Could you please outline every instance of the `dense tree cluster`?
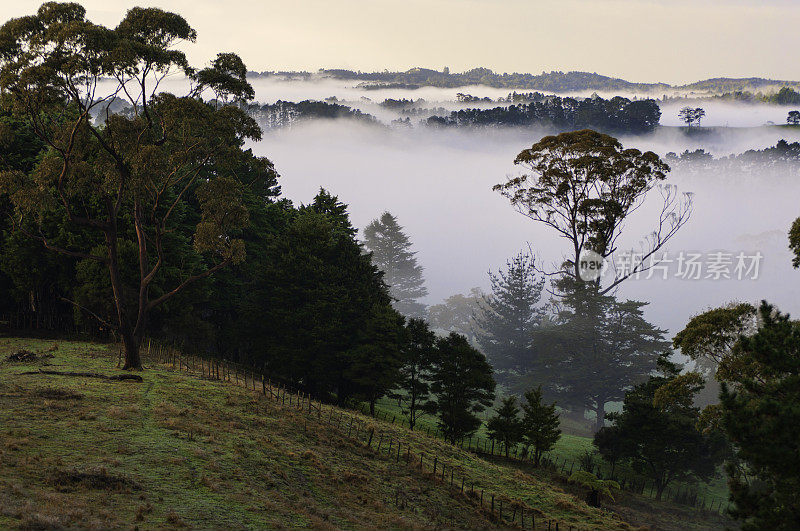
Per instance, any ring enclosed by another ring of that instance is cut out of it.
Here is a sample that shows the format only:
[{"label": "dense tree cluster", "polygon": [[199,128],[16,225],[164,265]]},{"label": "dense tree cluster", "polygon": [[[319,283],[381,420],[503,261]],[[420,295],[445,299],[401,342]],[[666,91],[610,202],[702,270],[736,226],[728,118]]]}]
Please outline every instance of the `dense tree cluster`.
[{"label": "dense tree cluster", "polygon": [[663,355],[658,359],[658,372],[643,383],[638,385],[626,394],[621,412],[608,414],[614,425],[601,428],[596,435],[594,442],[603,456],[614,463],[622,461],[629,462],[636,471],[653,480],[656,488],[656,497],[660,500],[664,491],[672,482],[689,479],[711,479],[723,455],[724,440],[718,432],[703,432],[699,426],[700,411],[692,402],[704,383],[702,377],[695,373],[682,373],[682,368]]},{"label": "dense tree cluster", "polygon": [[426,123],[437,126],[535,126],[550,128],[561,131],[589,128],[610,133],[644,133],[652,131],[658,126],[661,114],[658,104],[653,100],[631,100],[618,96],[607,100],[599,97],[580,99],[565,97],[550,96],[542,100],[489,109],[464,109],[452,112],[448,117],[430,117]]},{"label": "dense tree cluster", "polygon": [[759,150],[751,149],[739,154],[733,154],[726,156],[716,157],[702,149],[691,151],[687,150],[679,154],[673,152],[667,153],[665,159],[676,172],[699,174],[721,174],[728,177],[743,176],[776,176],[797,175],[800,171],[800,142],[789,142],[780,139],[775,145]]},{"label": "dense tree cluster", "polygon": [[539,74],[519,73],[496,73],[487,68],[476,68],[460,73],[420,68],[413,68],[404,72],[359,72],[342,69],[321,69],[319,74],[337,79],[358,80],[369,82],[380,88],[398,84],[408,88],[418,88],[422,86],[451,87],[449,88],[481,84],[493,87],[504,87],[527,90],[535,90],[553,92],[566,92],[592,90],[621,91],[629,92],[636,91],[657,91],[666,89],[670,86],[662,83],[650,84],[634,83],[593,73],[573,71],[569,72],[553,71]]}]

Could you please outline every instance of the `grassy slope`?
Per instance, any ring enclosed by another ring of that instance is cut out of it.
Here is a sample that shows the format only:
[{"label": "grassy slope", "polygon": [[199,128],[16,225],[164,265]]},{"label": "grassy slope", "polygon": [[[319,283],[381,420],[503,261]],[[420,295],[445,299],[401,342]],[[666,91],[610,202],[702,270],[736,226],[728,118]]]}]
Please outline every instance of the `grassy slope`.
[{"label": "grassy slope", "polygon": [[[580,458],[588,452],[596,451],[592,443],[592,437],[570,433],[570,426],[562,424],[562,435],[555,447],[549,454],[550,459],[556,459],[560,462],[567,458],[568,463],[573,461],[576,467],[579,462]],[[697,491],[707,504],[713,503],[717,507],[721,502],[724,507],[728,500],[728,490],[726,478],[719,476],[707,483],[700,483],[691,485],[692,489]],[[406,418],[396,400],[386,398],[379,401],[377,410],[391,418],[396,415],[398,421]],[[433,434],[436,430],[436,418],[431,416],[424,416],[419,419],[418,424],[423,431],[429,429]],[[488,435],[485,421],[476,433],[482,444],[488,439]],[[631,469],[621,466],[616,469],[624,475],[631,475]],[[671,489],[687,487],[685,483],[679,482],[671,485]],[[594,462],[605,467],[598,456]],[[486,416],[491,416],[494,412],[487,412]],[[406,424],[408,420],[403,420]]]},{"label": "grassy slope", "polygon": [[[493,525],[472,499],[457,495],[402,462],[397,463],[354,441],[324,422],[227,383],[211,381],[157,367],[143,372],[144,383],[103,381],[94,378],[18,374],[48,364],[50,369],[114,372],[115,354],[101,345],[61,342],[51,359],[29,363],[5,362],[6,356],[21,346],[44,353],[54,342],[0,338],[0,528],[43,525],[91,527],[175,527],[184,524],[197,527],[446,527],[485,528]],[[611,514],[591,509],[573,496],[524,472],[486,462],[445,444],[385,423],[374,423],[379,432],[412,448],[412,456],[433,452],[449,465],[456,466],[475,486],[522,500],[547,516],[582,528],[625,529],[629,527]],[[59,397],[53,390],[73,395],[81,398]],[[375,421],[357,416],[366,425]],[[399,491],[401,504],[394,506]]]}]

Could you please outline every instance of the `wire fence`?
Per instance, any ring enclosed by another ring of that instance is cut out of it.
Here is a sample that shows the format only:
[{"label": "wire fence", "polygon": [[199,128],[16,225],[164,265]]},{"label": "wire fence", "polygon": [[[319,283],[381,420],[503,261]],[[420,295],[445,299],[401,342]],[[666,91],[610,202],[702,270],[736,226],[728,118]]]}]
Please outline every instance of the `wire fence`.
[{"label": "wire fence", "polygon": [[[610,479],[618,482],[622,490],[658,500],[658,487],[655,481],[629,471],[614,473],[604,470],[599,463],[588,464],[579,459],[564,457],[548,452],[541,457],[538,466],[547,468],[567,478],[575,471],[584,470],[594,474],[600,479]],[[686,484],[680,484],[672,487],[666,486],[659,501],[668,501],[700,510],[726,515],[732,504],[725,498],[702,495],[698,489]],[[521,444],[510,447],[506,456],[506,445],[501,441],[477,436],[463,437],[456,445],[466,451],[485,456],[530,464],[535,463],[531,452],[521,449]],[[393,424],[411,427],[405,416],[385,412],[377,409],[374,417]],[[450,442],[440,430],[417,424],[415,429],[429,436],[439,438],[446,442]],[[368,415],[366,404],[361,411]]]},{"label": "wire fence", "polygon": [[[376,456],[404,464],[414,471],[444,487],[454,496],[462,496],[473,503],[492,521],[500,525],[518,526],[522,528],[555,531],[570,531],[580,529],[577,525],[547,516],[544,512],[521,501],[479,486],[481,481],[473,479],[465,468],[446,456],[421,448],[419,443],[410,442],[399,435],[396,430],[385,430],[376,425],[376,419],[363,417],[317,400],[305,393],[273,380],[264,374],[243,365],[225,360],[185,354],[174,347],[147,340],[141,356],[150,365],[156,364],[178,371],[184,371],[194,376],[231,383],[260,394],[282,407],[291,408],[322,424],[334,429],[340,434],[372,450]],[[392,501],[400,509],[409,505],[409,497],[398,488]],[[119,364],[123,363],[119,349]]]},{"label": "wire fence", "polygon": [[[175,346],[148,339],[143,345],[142,357],[173,369],[186,371],[202,377],[229,382],[259,392],[283,406],[296,408],[322,419],[324,407],[330,415],[328,426],[338,418],[337,429],[341,427],[342,407],[328,405],[282,381],[277,381],[263,372],[232,361],[216,358],[185,354]],[[569,524],[545,518],[542,512],[523,503],[495,493],[474,490],[474,484],[459,467],[426,450],[416,448],[414,462],[418,470],[446,483],[445,470],[449,470],[457,486],[459,478],[469,491],[460,489],[460,493],[475,499],[490,516],[518,524],[527,517],[533,529],[571,529]],[[665,488],[661,499],[684,505],[707,513],[726,514],[731,505],[727,500],[707,498],[688,486],[682,485],[676,488]],[[480,456],[489,456],[533,465],[531,455],[515,446],[506,459],[504,444],[493,439],[477,437],[465,437],[453,446],[467,452]],[[403,441],[396,438],[390,440],[390,432],[374,432],[366,440],[364,420],[351,415],[346,436],[357,439],[378,452],[399,452]],[[580,460],[545,454],[539,464],[567,477],[577,470],[588,470],[602,478],[602,471],[595,465],[591,470]],[[655,499],[657,495],[657,485],[651,480],[631,474],[612,477],[609,473],[604,479],[613,479],[619,483],[622,490]],[[375,417],[370,417],[367,405],[362,403],[359,413],[371,419],[402,427],[409,423],[405,417],[377,410]],[[423,429],[418,425],[415,431],[451,444],[440,431],[427,426]],[[412,449],[410,445],[406,447],[408,464],[411,464]],[[122,348],[119,347],[118,366],[122,366]],[[377,447],[372,443],[377,436]]]}]

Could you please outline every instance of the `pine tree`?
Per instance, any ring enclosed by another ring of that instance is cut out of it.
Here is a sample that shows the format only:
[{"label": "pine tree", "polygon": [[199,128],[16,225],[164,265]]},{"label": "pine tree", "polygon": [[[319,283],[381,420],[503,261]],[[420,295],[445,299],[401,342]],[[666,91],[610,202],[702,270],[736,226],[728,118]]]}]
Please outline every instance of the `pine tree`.
[{"label": "pine tree", "polygon": [[435,353],[435,335],[424,320],[418,319],[409,319],[405,329],[406,336],[401,352],[402,365],[400,371],[399,393],[394,393],[393,397],[401,400],[402,411],[408,418],[410,428],[412,432],[420,416],[431,412],[430,391],[429,381],[431,366]]},{"label": "pine tree", "polygon": [[505,451],[505,456],[508,457],[510,449],[514,448],[522,439],[522,424],[519,418],[520,409],[517,405],[515,396],[510,396],[502,399],[502,405],[497,411],[496,415],[490,419],[487,426],[490,438],[500,442],[504,445]]},{"label": "pine tree", "polygon": [[559,396],[562,406],[596,412],[596,430],[605,425],[605,405],[610,402],[622,400],[627,390],[647,377],[653,368],[660,352],[670,346],[663,336],[664,332],[644,319],[643,310],[646,303],[635,301],[618,301],[615,296],[601,294],[595,285],[564,278],[555,283],[560,295],[560,310],[554,319],[554,325],[543,329],[537,336],[537,344],[544,358],[552,364],[548,378],[534,380],[535,385],[550,382],[549,392]]},{"label": "pine tree", "polygon": [[437,340],[437,350],[431,373],[431,391],[437,396],[433,402],[434,411],[439,415],[439,427],[449,442],[455,443],[464,437],[475,432],[482,422],[477,415],[491,405],[494,396],[495,382],[492,376],[492,369],[482,354],[471,346],[465,337],[452,332],[449,336]]},{"label": "pine tree", "polygon": [[800,524],[800,415],[800,324],[763,302],[759,310],[760,328],[753,336],[743,336],[733,350],[739,370],[722,383],[722,424],[735,449],[735,457],[727,466],[732,501],[736,504],[732,514],[744,522],[743,529],[797,529]]},{"label": "pine tree", "polygon": [[525,373],[539,369],[536,356],[533,349],[533,332],[540,326],[544,311],[538,306],[545,280],[539,277],[535,270],[532,257],[524,253],[520,253],[509,261],[505,271],[501,270],[496,273],[489,273],[492,293],[484,297],[482,312],[476,316],[478,341],[495,371],[502,375]]},{"label": "pine tree", "polygon": [[559,415],[556,411],[555,403],[549,404],[543,403],[542,388],[530,389],[524,394],[526,403],[522,405],[523,415],[521,427],[521,433],[526,444],[533,449],[534,464],[538,465],[544,452],[550,451],[558,441],[561,435]]},{"label": "pine tree", "polygon": [[401,313],[409,317],[422,318],[425,313],[425,306],[417,301],[428,293],[424,284],[423,269],[417,262],[414,252],[410,250],[412,244],[397,221],[397,218],[388,212],[384,212],[379,219],[374,220],[364,229],[365,247],[372,252],[373,263],[384,272],[384,281],[389,286],[391,296],[395,299],[394,306]]},{"label": "pine tree", "polygon": [[353,238],[357,235],[357,230],[352,226],[347,209],[347,205],[342,202],[335,196],[323,188],[321,188],[311,204],[301,208],[301,210],[310,210],[324,215],[341,229],[348,237]]}]

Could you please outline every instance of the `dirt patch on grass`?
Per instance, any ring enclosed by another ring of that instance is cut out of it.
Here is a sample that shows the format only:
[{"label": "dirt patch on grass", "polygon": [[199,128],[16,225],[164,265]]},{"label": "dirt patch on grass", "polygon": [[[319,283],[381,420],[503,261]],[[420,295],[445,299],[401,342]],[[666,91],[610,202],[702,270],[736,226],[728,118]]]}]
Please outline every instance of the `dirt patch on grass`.
[{"label": "dirt patch on grass", "polygon": [[52,473],[50,477],[50,483],[62,492],[74,490],[80,488],[96,490],[119,491],[131,491],[141,489],[141,486],[135,481],[123,475],[110,474],[103,466],[99,468],[86,470],[57,470]]},{"label": "dirt patch on grass", "polygon": [[37,389],[33,394],[37,397],[50,400],[80,400],[84,398],[83,394],[74,392],[66,389],[52,388],[47,388]]}]

